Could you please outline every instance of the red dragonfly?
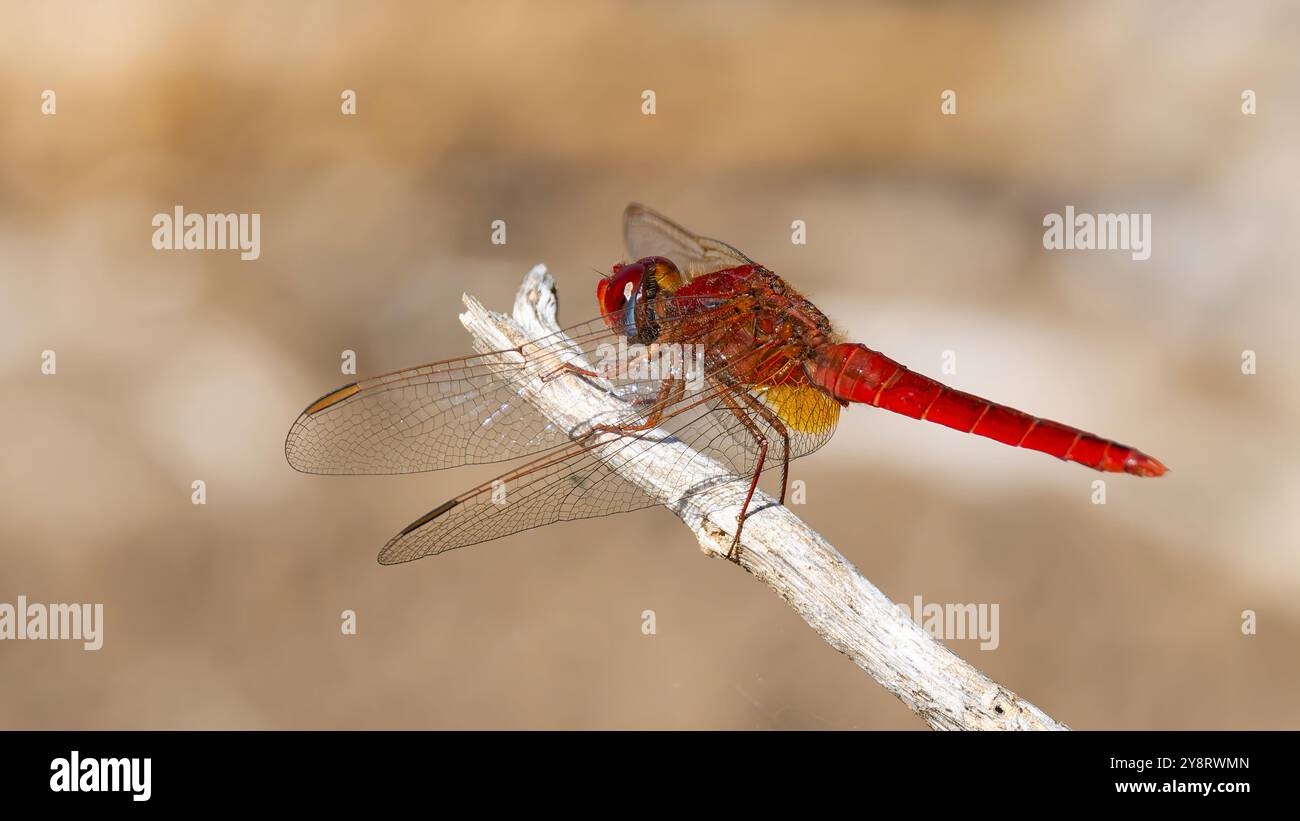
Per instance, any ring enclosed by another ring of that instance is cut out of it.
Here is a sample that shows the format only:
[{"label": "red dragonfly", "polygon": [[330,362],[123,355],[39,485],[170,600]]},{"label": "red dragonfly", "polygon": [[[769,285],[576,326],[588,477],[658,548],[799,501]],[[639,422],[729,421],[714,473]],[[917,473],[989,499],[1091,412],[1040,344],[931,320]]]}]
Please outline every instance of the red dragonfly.
[{"label": "red dragonfly", "polygon": [[[435,507],[389,540],[378,556],[382,564],[404,562],[560,521],[605,515],[659,504],[624,477],[654,448],[639,450],[617,469],[610,464],[611,443],[640,439],[647,430],[658,429],[689,448],[674,453],[702,454],[722,464],[748,491],[737,522],[730,556],[735,559],[751,499],[764,470],[780,466],[780,501],[784,503],[790,460],[813,452],[832,436],[841,407],[858,402],[1105,471],[1155,477],[1167,471],[1159,461],[1131,447],[944,386],[863,345],[842,340],[824,314],[777,275],[728,244],[696,235],[644,206],[633,204],[623,214],[629,263],[617,264],[596,286],[601,316],[518,348],[429,363],[344,386],[311,403],[292,425],[284,449],[294,469],[317,474],[400,474],[534,456],[523,465]],[[620,412],[568,431],[541,414],[523,399],[524,373],[586,380],[618,398]],[[615,351],[625,358],[616,368],[591,366]],[[663,351],[675,352],[665,368],[653,369]]]}]

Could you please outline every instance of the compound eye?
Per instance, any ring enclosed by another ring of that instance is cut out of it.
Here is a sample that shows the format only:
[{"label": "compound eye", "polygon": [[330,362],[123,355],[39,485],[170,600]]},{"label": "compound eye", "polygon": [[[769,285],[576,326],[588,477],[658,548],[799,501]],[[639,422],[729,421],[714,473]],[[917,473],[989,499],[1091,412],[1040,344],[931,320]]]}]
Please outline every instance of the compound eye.
[{"label": "compound eye", "polygon": [[603,314],[613,314],[623,309],[631,300],[639,286],[645,270],[641,262],[613,266],[613,276],[603,280],[598,284],[598,298]]},{"label": "compound eye", "polygon": [[659,289],[671,293],[681,286],[685,281],[678,268],[670,259],[660,256],[643,258],[640,262],[646,269],[652,273]]}]

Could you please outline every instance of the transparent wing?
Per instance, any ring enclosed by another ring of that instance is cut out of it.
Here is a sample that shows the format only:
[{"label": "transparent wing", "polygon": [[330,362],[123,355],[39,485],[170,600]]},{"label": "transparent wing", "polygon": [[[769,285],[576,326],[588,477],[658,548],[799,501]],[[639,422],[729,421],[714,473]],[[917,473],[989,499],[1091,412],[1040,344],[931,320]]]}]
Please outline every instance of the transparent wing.
[{"label": "transparent wing", "polygon": [[[513,458],[562,443],[569,438],[525,402],[508,374],[525,366],[525,353],[519,349],[444,360],[389,373],[339,388],[310,404],[292,425],[285,443],[286,458],[297,471],[323,474],[394,474],[425,471]],[[553,361],[557,367],[577,354],[559,335],[538,341],[530,356],[539,361]],[[578,338],[600,333],[604,323],[587,323],[573,331]]]},{"label": "transparent wing", "polygon": [[697,235],[644,205],[632,203],[624,211],[624,228],[625,242],[630,259],[636,260],[649,256],[664,256],[673,261],[689,279],[723,269],[756,263],[737,249],[727,243]]},{"label": "transparent wing", "polygon": [[617,435],[597,435],[597,442],[571,443],[445,503],[421,517],[388,542],[378,555],[381,564],[401,563],[560,521],[606,515],[656,505],[656,501],[616,472],[621,465],[616,456],[602,458],[600,446]]},{"label": "transparent wing", "polygon": [[[567,363],[598,360],[602,351],[619,347],[620,333],[610,330],[603,319],[593,319],[514,349],[439,361],[389,373],[341,387],[310,404],[292,425],[285,441],[286,459],[298,471],[320,474],[401,474],[500,461],[526,456],[568,442],[570,432],[559,430],[520,395],[532,386],[518,376],[525,371],[560,374]],[[611,381],[608,388],[621,398],[639,402],[659,391],[659,383],[635,378]],[[673,322],[666,320],[660,324],[671,334]]]}]

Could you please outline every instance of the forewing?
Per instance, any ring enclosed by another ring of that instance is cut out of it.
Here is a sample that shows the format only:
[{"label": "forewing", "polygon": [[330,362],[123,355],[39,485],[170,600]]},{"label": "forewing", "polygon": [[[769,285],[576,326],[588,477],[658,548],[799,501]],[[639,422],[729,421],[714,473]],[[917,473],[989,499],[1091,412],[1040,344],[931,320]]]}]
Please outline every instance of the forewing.
[{"label": "forewing", "polygon": [[[560,430],[531,406],[524,396],[538,373],[561,377],[567,364],[589,367],[609,351],[619,349],[621,335],[596,318],[513,349],[439,361],[378,376],[339,388],[310,404],[292,425],[285,442],[286,457],[295,470],[321,474],[401,474],[507,460],[527,456],[569,441],[569,431]],[[615,376],[601,384],[622,399],[654,397],[659,385],[646,378]],[[670,320],[660,322],[668,330]]]},{"label": "forewing", "polygon": [[560,368],[613,337],[602,321],[594,320],[513,350],[493,352],[431,363],[386,374],[339,388],[309,405],[292,425],[285,443],[286,458],[295,469],[313,474],[400,474],[506,460],[532,454],[568,441],[568,432],[559,430],[524,400],[520,375],[527,366],[543,371]]}]

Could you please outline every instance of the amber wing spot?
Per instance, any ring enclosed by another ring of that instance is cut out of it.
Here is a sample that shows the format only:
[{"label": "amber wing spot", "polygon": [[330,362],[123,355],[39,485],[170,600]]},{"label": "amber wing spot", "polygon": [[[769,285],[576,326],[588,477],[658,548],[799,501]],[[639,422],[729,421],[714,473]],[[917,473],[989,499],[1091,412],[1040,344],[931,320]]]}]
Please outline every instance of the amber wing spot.
[{"label": "amber wing spot", "polygon": [[353,383],[323,396],[313,403],[304,411],[304,415],[312,415],[341,401],[361,391],[357,383]]},{"label": "amber wing spot", "polygon": [[762,389],[762,399],[790,429],[802,433],[821,433],[836,425],[841,406],[832,398],[811,385],[778,385]]}]

